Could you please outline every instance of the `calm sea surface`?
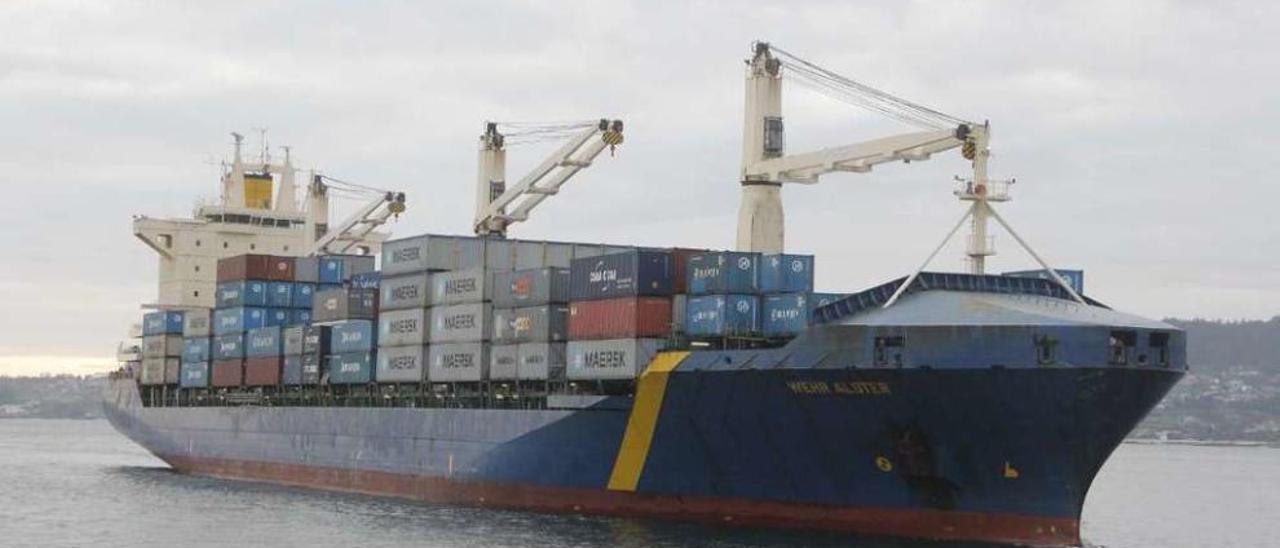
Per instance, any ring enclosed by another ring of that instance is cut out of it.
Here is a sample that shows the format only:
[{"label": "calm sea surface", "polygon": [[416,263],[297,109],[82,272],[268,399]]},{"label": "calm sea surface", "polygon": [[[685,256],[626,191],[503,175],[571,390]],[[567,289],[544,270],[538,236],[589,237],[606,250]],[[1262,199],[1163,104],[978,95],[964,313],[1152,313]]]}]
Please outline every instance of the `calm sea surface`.
[{"label": "calm sea surface", "polygon": [[[568,546],[754,547],[759,546],[950,547],[956,544],[914,543],[605,518],[539,515],[516,512],[468,509],[185,476],[173,473],[161,462],[116,433],[105,421],[0,420],[0,547],[53,546],[167,547],[194,546],[243,547],[479,547]],[[1280,547],[1280,450],[1263,448],[1124,445],[1114,455],[1093,487],[1084,515],[1083,533],[1089,545],[1112,547]]]}]

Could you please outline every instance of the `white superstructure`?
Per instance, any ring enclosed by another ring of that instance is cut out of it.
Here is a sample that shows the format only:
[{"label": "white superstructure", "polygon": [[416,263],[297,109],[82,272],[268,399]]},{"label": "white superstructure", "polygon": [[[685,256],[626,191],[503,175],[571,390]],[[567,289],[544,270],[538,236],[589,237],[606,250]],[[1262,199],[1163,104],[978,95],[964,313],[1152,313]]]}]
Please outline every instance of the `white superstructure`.
[{"label": "white superstructure", "polygon": [[[312,172],[300,205],[295,184],[296,168],[292,165],[288,148],[281,163],[273,163],[265,148],[259,158],[247,162],[242,156],[243,137],[233,133],[235,140],[233,159],[223,172],[220,203],[199,205],[191,218],[155,218],[139,215],[133,219],[133,234],[156,252],[158,259],[158,293],[156,302],[144,306],[150,308],[213,307],[217,260],[222,258],[249,253],[299,257],[327,253],[369,254],[378,252],[387,235],[373,230],[404,209],[404,194],[358,187]],[[329,189],[334,185],[370,195],[374,198],[350,218],[335,226],[329,224]]]}]

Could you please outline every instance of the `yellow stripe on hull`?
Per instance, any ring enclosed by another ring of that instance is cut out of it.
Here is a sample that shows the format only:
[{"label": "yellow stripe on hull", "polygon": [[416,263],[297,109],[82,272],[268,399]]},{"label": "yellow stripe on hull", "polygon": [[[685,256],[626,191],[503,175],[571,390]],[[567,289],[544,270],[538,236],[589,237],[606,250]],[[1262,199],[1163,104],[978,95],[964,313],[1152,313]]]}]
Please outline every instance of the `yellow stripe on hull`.
[{"label": "yellow stripe on hull", "polygon": [[626,491],[635,491],[648,455],[660,413],[670,373],[689,355],[688,351],[658,353],[640,377],[633,406],[622,442],[608,484],[609,490]]}]

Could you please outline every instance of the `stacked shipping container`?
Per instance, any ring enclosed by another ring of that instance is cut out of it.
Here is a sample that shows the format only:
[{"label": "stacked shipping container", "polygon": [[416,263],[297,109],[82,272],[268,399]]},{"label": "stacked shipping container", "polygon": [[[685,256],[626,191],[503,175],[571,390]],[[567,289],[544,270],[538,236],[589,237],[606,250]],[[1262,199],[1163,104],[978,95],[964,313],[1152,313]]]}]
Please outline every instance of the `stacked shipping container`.
[{"label": "stacked shipping container", "polygon": [[563,380],[565,365],[565,342],[568,338],[569,290],[570,270],[565,268],[539,268],[494,273],[492,285],[493,293],[492,303],[494,316],[489,370],[490,378],[496,381],[538,381]]},{"label": "stacked shipping container", "polygon": [[143,326],[143,335],[141,348],[142,356],[139,380],[141,384],[150,386],[175,385],[179,383],[181,357],[184,349],[182,336],[184,319],[183,311],[158,311],[144,315]]},{"label": "stacked shipping container", "polygon": [[619,253],[575,259],[570,268],[570,294],[567,357],[567,379],[592,381],[632,379],[640,373],[655,353],[664,347],[674,331],[672,319],[672,295],[675,289],[675,275],[672,254],[667,251],[634,249]]}]

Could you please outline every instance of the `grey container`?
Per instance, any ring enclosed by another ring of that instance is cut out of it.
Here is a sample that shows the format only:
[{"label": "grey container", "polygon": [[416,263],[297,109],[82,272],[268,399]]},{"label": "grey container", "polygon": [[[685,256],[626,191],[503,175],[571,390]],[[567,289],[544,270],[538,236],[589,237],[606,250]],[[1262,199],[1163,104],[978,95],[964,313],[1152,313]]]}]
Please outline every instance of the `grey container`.
[{"label": "grey container", "polygon": [[476,237],[433,235],[428,234],[409,238],[384,242],[382,246],[382,272],[384,276],[415,272],[468,269],[482,267],[484,263],[485,253],[485,241]]},{"label": "grey container", "polygon": [[493,272],[514,270],[516,262],[514,241],[510,240],[487,238],[482,240],[484,243],[484,262],[483,266],[485,269]]},{"label": "grey container", "polygon": [[166,360],[163,356],[156,358],[144,358],[141,363],[141,368],[139,382],[143,385],[161,385],[165,384],[165,376]]},{"label": "grey container", "polygon": [[319,384],[321,377],[321,365],[323,360],[321,354],[305,354],[301,356],[302,362],[302,368],[301,381],[303,385],[314,385]]},{"label": "grey container", "polygon": [[510,308],[542,305],[552,303],[568,303],[569,296],[570,271],[566,268],[538,268],[504,272],[494,272],[492,282],[492,302],[495,307]]},{"label": "grey container", "polygon": [[429,360],[428,379],[432,382],[478,382],[487,378],[489,343],[474,342],[469,343],[433,344],[428,348]]},{"label": "grey container", "polygon": [[428,313],[425,309],[417,308],[404,310],[386,311],[380,313],[378,323],[378,343],[380,347],[390,347],[410,345],[427,345],[429,332]]},{"label": "grey container", "polygon": [[570,341],[567,346],[567,378],[571,380],[623,380],[635,378],[664,346],[665,341],[661,339],[612,339],[591,341]]},{"label": "grey container", "polygon": [[537,241],[513,241],[515,254],[514,269],[519,270],[552,267],[568,268],[573,257],[573,244]]},{"label": "grey container", "polygon": [[319,257],[314,256],[310,257],[300,257],[295,259],[294,281],[299,282],[318,283],[319,279]]},{"label": "grey container", "polygon": [[381,311],[420,308],[426,308],[429,304],[429,297],[431,290],[428,274],[424,272],[386,278],[382,279],[380,287],[381,295],[379,306]]},{"label": "grey container", "polygon": [[518,377],[522,380],[548,380],[554,378],[563,379],[567,362],[566,343],[523,343],[518,345],[517,359],[518,365]]},{"label": "grey container", "polygon": [[685,329],[686,315],[688,298],[687,294],[675,294],[672,299],[672,324],[674,333],[684,333]]},{"label": "grey container", "polygon": [[377,311],[378,289],[374,288],[348,288],[344,287],[320,291],[315,294],[312,315],[312,322],[329,322],[352,319],[374,319]]},{"label": "grey container", "polygon": [[489,304],[474,303],[448,306],[437,306],[430,309],[430,325],[428,334],[430,343],[474,342],[486,340],[492,332],[492,310]]},{"label": "grey container", "polygon": [[152,335],[143,337],[142,342],[142,354],[144,358],[153,358],[180,357],[184,346],[182,338],[183,336],[179,334],[164,334],[160,335]]},{"label": "grey container", "polygon": [[431,289],[430,301],[433,306],[472,303],[478,303],[488,300],[491,293],[492,278],[487,270],[480,268],[436,273],[431,276]]},{"label": "grey container", "polygon": [[303,343],[306,327],[300,325],[298,326],[287,327],[282,329],[283,347],[283,354],[286,356],[298,356],[303,354],[304,347]]},{"label": "grey container", "polygon": [[490,349],[489,358],[489,379],[497,381],[512,381],[518,379],[518,344],[493,344]]},{"label": "grey container", "polygon": [[377,353],[375,378],[378,383],[422,382],[427,369],[426,362],[428,355],[428,347],[424,345],[410,345],[412,346],[380,347]]},{"label": "grey container", "polygon": [[212,309],[200,308],[198,309],[189,309],[184,312],[184,319],[183,336],[191,338],[208,337],[212,334]]},{"label": "grey container", "polygon": [[525,307],[513,309],[494,309],[493,314],[493,341],[499,343],[544,342],[567,341],[569,308],[567,305],[547,305],[545,306]]}]

